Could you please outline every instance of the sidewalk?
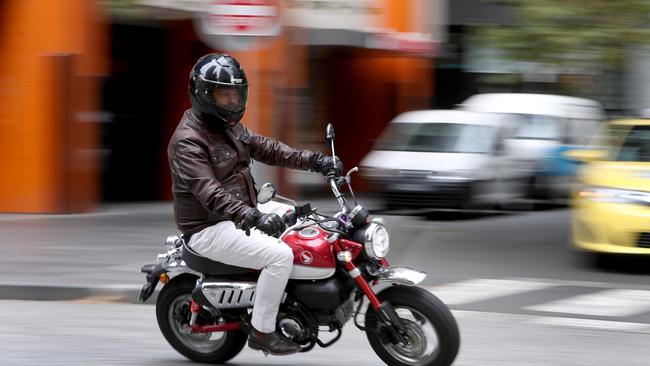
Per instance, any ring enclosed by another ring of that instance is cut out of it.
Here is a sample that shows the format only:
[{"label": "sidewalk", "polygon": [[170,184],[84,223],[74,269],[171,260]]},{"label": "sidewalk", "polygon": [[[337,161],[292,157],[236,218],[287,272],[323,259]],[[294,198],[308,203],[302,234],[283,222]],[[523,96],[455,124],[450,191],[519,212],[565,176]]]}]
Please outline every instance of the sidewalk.
[{"label": "sidewalk", "polygon": [[97,296],[113,298],[118,301],[135,302],[144,277],[139,271],[143,264],[155,262],[155,256],[164,250],[164,241],[167,235],[177,233],[173,220],[172,207],[170,201],[138,204],[119,204],[102,206],[97,212],[85,214],[57,215],[22,215],[6,214],[0,215],[0,240],[2,244],[3,264],[0,268],[0,298],[47,300],[53,299],[60,300],[77,299]]},{"label": "sidewalk", "polygon": [[[145,276],[139,270],[144,264],[155,263],[157,254],[165,251],[164,243],[167,236],[178,233],[174,223],[171,202],[153,202],[147,203],[109,204],[103,206],[96,212],[84,214],[56,215],[28,214],[0,214],[0,240],[2,252],[2,264],[0,268],[0,299],[51,300],[86,300],[115,301],[136,303],[139,290],[144,283]],[[333,213],[338,206],[334,199],[319,197],[299,202],[310,202],[322,212]]]}]

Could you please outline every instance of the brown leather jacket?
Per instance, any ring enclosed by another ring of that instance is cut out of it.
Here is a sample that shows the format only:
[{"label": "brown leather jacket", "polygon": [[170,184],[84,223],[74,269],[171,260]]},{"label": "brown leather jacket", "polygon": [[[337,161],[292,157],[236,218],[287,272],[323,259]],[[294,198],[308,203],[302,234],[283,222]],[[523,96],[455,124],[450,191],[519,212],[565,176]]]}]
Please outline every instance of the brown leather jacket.
[{"label": "brown leather jacket", "polygon": [[310,169],[314,153],[306,150],[296,150],[280,142],[257,134],[248,129],[240,123],[229,129],[218,129],[204,122],[190,109],[185,112],[169,143],[167,152],[172,179],[172,189],[174,197],[174,212],[177,225],[181,232],[190,235],[219,222],[230,220],[241,226],[246,213],[257,204],[256,191],[250,169],[251,158],[270,165],[306,170]]}]

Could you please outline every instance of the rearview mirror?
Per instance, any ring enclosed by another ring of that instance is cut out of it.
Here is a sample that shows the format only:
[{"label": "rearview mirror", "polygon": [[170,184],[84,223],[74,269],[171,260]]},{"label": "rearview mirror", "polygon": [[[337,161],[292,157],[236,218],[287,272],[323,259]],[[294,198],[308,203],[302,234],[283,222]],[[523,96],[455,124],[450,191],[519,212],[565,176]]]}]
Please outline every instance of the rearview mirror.
[{"label": "rearview mirror", "polygon": [[264,204],[270,201],[274,198],[276,194],[276,190],[275,186],[271,183],[266,182],[268,183],[263,184],[258,193],[257,199],[258,203]]},{"label": "rearview mirror", "polygon": [[330,144],[334,141],[335,136],[334,129],[331,123],[328,123],[327,127],[326,128],[326,135],[327,143]]}]

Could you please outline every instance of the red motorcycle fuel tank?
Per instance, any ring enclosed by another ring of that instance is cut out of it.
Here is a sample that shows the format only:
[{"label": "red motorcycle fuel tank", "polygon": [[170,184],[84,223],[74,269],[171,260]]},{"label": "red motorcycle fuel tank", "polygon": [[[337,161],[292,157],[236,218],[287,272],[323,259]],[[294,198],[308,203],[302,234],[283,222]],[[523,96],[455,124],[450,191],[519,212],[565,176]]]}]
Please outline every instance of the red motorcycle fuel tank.
[{"label": "red motorcycle fuel tank", "polygon": [[328,234],[317,226],[310,226],[301,230],[289,233],[283,237],[283,241],[292,248],[294,259],[294,266],[290,278],[295,279],[322,279],[331,277],[335,273],[336,266],[332,245],[325,240]]}]

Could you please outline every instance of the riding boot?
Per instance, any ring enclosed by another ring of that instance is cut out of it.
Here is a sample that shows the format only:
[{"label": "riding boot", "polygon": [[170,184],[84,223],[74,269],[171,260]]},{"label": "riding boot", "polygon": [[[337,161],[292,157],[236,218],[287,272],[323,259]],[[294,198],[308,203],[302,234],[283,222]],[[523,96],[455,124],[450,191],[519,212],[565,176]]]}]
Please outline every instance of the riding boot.
[{"label": "riding boot", "polygon": [[276,355],[285,355],[297,352],[302,348],[299,345],[289,340],[277,332],[269,333],[263,333],[252,328],[248,340],[248,346],[253,349],[260,350]]}]

